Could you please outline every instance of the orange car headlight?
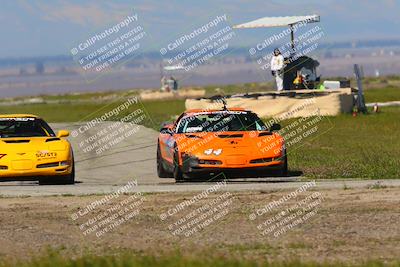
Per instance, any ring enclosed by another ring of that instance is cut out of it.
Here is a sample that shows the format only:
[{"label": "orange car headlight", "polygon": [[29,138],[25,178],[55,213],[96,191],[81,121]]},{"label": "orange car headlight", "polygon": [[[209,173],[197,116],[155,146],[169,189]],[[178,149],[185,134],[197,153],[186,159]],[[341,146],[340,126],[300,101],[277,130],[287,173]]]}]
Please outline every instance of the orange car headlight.
[{"label": "orange car headlight", "polygon": [[221,154],[222,153],[222,149],[220,148],[221,149],[217,149],[213,151],[213,154],[217,156]]},{"label": "orange car headlight", "polygon": [[204,152],[205,155],[209,155],[213,154],[217,156],[221,154],[222,153],[222,149],[221,148],[217,149],[213,149],[209,148],[211,149],[206,149]]},{"label": "orange car headlight", "polygon": [[213,151],[213,149],[206,149],[204,152],[205,155],[211,155]]}]

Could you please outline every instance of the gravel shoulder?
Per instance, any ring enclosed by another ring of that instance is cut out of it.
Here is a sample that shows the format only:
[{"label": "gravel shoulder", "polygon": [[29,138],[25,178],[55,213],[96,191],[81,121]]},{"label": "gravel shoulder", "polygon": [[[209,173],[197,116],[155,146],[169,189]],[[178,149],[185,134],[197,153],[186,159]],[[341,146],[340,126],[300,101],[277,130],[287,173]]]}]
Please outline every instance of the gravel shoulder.
[{"label": "gravel shoulder", "polygon": [[[132,195],[122,195],[117,199],[97,206],[90,211],[85,211],[89,204],[99,201],[104,197],[99,195],[85,196],[66,196],[7,198],[0,199],[0,258],[7,257],[22,259],[41,254],[49,248],[60,251],[64,254],[74,256],[89,252],[99,254],[129,251],[136,253],[166,253],[178,250],[183,254],[192,255],[208,253],[255,259],[270,259],[285,260],[296,258],[308,261],[334,261],[357,262],[375,259],[390,261],[400,258],[400,229],[398,225],[400,218],[400,187],[393,187],[376,186],[362,189],[348,188],[334,189],[312,188],[285,202],[270,213],[258,216],[255,220],[250,220],[248,216],[273,201],[277,201],[294,190],[287,189],[276,189],[239,192],[231,192],[231,201],[228,212],[218,220],[206,225],[199,231],[190,236],[176,235],[170,230],[172,225],[185,215],[216,200],[223,192],[213,193],[203,198],[162,220],[160,215],[167,213],[195,196],[195,192],[142,194],[143,199],[136,208],[140,211],[133,216],[100,236],[96,236],[93,232],[84,234],[90,218],[111,210],[119,203],[126,203]],[[318,207],[318,212],[305,221],[294,226],[278,236],[263,236],[257,226],[310,195],[319,192],[322,200]],[[77,219],[71,218],[80,211],[82,215]]]}]

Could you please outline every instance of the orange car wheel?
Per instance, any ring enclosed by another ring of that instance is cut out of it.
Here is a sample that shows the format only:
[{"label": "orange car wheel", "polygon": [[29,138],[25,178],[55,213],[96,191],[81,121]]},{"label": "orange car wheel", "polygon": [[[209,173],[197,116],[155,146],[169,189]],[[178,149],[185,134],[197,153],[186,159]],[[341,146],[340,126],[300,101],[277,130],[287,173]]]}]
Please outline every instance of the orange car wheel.
[{"label": "orange car wheel", "polygon": [[286,151],[285,149],[284,154],[284,163],[282,167],[279,172],[279,175],[284,177],[288,175],[288,163]]},{"label": "orange car wheel", "polygon": [[159,144],[158,143],[157,150],[157,173],[159,178],[168,178],[172,176],[166,171],[166,170],[164,166],[164,161],[161,155],[161,152]]},{"label": "orange car wheel", "polygon": [[174,160],[173,175],[175,179],[176,182],[182,182],[184,181],[183,176],[181,169],[179,165],[179,154],[177,149],[175,147]]}]

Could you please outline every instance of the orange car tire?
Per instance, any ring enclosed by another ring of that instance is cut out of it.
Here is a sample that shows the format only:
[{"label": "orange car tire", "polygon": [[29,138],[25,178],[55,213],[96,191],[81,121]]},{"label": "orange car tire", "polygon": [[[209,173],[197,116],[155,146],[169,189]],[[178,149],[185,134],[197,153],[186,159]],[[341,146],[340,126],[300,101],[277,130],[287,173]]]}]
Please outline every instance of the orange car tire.
[{"label": "orange car tire", "polygon": [[158,143],[157,150],[157,173],[159,178],[169,178],[172,176],[165,170],[164,165],[164,161],[161,155],[161,152],[159,144]]},{"label": "orange car tire", "polygon": [[174,177],[176,182],[183,182],[184,180],[182,171],[179,165],[179,159],[178,157],[179,153],[177,149],[175,149],[174,158],[173,173],[173,177]]}]

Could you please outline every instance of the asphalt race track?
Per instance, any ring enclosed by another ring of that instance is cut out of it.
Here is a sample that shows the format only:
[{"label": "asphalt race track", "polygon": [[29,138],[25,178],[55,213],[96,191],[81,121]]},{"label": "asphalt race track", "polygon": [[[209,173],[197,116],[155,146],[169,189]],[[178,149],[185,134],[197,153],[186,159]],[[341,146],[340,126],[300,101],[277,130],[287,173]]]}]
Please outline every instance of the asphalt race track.
[{"label": "asphalt race track", "polygon": [[[210,186],[211,182],[193,182],[176,185],[174,179],[161,179],[156,176],[156,148],[158,132],[139,125],[134,134],[122,140],[101,153],[96,153],[95,149],[85,152],[81,143],[113,123],[107,122],[92,128],[84,133],[74,137],[72,133],[84,124],[78,124],[56,123],[51,125],[54,130],[66,129],[71,132],[69,139],[73,146],[74,150],[76,169],[76,185],[59,185],[39,186],[37,182],[6,182],[0,183],[0,195],[6,196],[47,195],[70,194],[75,195],[96,194],[112,192],[132,181],[137,181],[138,186],[132,190],[147,192],[167,192],[202,191]],[[243,190],[274,190],[296,188],[302,184],[300,175],[293,177],[281,177],[236,179],[228,182],[226,190],[238,191]],[[317,187],[326,188],[341,188],[345,185],[354,188],[365,187],[377,182],[373,180],[336,180],[334,181],[321,181],[317,183]],[[390,186],[400,186],[400,180],[384,180],[384,184]]]}]

